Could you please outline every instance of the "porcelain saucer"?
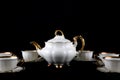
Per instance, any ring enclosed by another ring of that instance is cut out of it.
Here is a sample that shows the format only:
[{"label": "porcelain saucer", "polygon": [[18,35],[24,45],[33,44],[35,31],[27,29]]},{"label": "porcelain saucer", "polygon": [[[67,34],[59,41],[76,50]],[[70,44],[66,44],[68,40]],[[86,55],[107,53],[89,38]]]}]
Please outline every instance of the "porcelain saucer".
[{"label": "porcelain saucer", "polygon": [[97,70],[101,72],[108,73],[120,73],[120,72],[117,72],[111,71],[104,66],[102,67],[97,67]]},{"label": "porcelain saucer", "polygon": [[102,67],[97,67],[97,70],[101,72],[109,72],[109,70],[104,66]]},{"label": "porcelain saucer", "polygon": [[93,58],[90,60],[84,60],[80,58],[77,57],[73,59],[76,61],[97,61]]},{"label": "porcelain saucer", "polygon": [[10,73],[19,72],[25,69],[25,67],[18,66],[14,69],[9,71],[5,71],[5,72],[0,71],[0,73]]},{"label": "porcelain saucer", "polygon": [[29,61],[25,61],[28,62],[40,62],[44,60],[42,57],[40,57],[35,60]]}]

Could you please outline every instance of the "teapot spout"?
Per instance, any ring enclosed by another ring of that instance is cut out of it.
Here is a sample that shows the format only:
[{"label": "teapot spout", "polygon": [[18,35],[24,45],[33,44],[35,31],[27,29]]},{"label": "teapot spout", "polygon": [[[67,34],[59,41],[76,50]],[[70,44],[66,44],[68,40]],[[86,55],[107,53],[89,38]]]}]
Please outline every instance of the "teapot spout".
[{"label": "teapot spout", "polygon": [[41,47],[37,42],[33,41],[31,41],[30,44],[33,44],[31,45],[35,46],[36,49],[41,49]]}]

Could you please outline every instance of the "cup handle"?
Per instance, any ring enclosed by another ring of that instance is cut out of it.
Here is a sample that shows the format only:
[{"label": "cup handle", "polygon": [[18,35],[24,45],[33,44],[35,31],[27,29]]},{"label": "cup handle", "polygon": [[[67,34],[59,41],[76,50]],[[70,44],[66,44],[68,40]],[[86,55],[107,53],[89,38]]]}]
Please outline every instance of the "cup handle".
[{"label": "cup handle", "polygon": [[25,62],[24,59],[19,59],[18,62],[18,66],[22,66]]},{"label": "cup handle", "polygon": [[94,54],[93,57],[96,61],[96,65],[99,66],[105,66],[105,65],[101,59],[99,58],[97,54]]},{"label": "cup handle", "polygon": [[83,50],[85,45],[85,41],[83,37],[80,35],[81,36],[77,36],[73,37],[74,43],[76,47],[77,45],[77,39],[79,38],[81,40],[82,46],[80,49],[82,52]]}]

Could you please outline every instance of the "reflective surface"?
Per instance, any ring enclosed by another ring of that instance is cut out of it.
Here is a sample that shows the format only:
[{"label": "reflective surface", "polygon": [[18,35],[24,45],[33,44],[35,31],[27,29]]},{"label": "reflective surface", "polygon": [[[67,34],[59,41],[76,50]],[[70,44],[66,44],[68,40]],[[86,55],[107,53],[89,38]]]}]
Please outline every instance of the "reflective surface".
[{"label": "reflective surface", "polygon": [[59,69],[54,66],[47,67],[47,62],[43,60],[44,61],[38,62],[27,62],[22,65],[22,66],[26,67],[24,68],[26,69],[19,72],[11,73],[2,73],[0,74],[0,78],[6,80],[19,80],[17,79],[23,80],[28,78],[37,79],[52,80],[64,80],[73,79],[71,80],[75,79],[73,80],[78,79],[84,79],[84,80],[88,79],[88,76],[90,80],[97,80],[99,79],[104,80],[111,79],[115,80],[113,79],[119,80],[120,78],[120,74],[116,73],[110,73],[102,72],[98,70],[97,71],[97,67],[95,63],[97,62],[93,61],[89,62],[85,61],[86,62],[82,61],[73,61],[69,64],[71,64],[71,66],[68,66],[64,65],[63,68]]}]

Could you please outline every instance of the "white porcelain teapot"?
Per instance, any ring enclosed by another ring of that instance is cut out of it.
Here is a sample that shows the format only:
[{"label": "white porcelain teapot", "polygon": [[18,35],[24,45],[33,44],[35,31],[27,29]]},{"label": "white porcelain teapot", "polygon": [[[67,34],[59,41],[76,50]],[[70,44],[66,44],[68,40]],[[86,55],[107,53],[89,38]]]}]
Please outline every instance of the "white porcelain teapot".
[{"label": "white porcelain teapot", "polygon": [[[55,33],[55,37],[51,39],[46,42],[45,43],[45,47],[41,48],[39,44],[37,42],[33,41],[30,43],[33,44],[35,46],[37,51],[39,55],[45,59],[48,63],[48,67],[49,66],[52,64],[53,64],[57,67],[55,68],[62,68],[63,64],[65,64],[69,65],[70,61],[72,61],[72,60],[77,54],[76,48],[77,46],[77,39],[80,38],[82,45],[81,50],[83,49],[85,44],[84,42],[84,38],[81,36],[77,36],[73,37],[73,40],[75,41],[71,42],[70,40],[66,39],[62,31],[60,30],[56,30]],[[60,34],[62,35],[58,35],[58,32],[62,33]]]}]

